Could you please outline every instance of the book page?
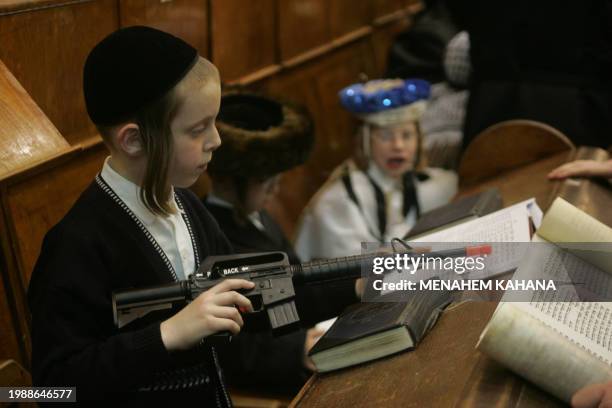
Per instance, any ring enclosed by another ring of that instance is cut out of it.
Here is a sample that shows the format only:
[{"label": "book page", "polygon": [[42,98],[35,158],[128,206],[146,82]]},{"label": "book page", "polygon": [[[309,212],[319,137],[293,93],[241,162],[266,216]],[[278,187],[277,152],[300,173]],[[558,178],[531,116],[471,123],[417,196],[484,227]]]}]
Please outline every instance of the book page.
[{"label": "book page", "polygon": [[[534,235],[533,243],[513,276],[514,280],[549,279],[555,281],[557,291],[536,291],[506,292],[493,317],[483,332],[478,347],[484,352],[521,375],[567,402],[576,390],[587,384],[612,380],[612,303],[602,302],[585,302],[577,301],[584,296],[609,298],[612,288],[612,276],[571,253]],[[561,379],[558,372],[564,373]]]},{"label": "book page", "polygon": [[316,338],[314,343],[313,344],[313,345],[320,340],[325,333],[330,329],[337,319],[337,317],[335,317],[317,323],[314,328],[323,332],[322,333],[319,337]]},{"label": "book page", "polygon": [[536,297],[532,303],[514,303],[515,307],[529,314],[586,351],[608,366],[612,368],[612,303],[604,302],[549,302],[541,301]]},{"label": "book page", "polygon": [[487,215],[462,224],[429,234],[421,236],[410,242],[425,242],[429,243],[442,242],[530,242],[531,238],[529,230],[529,220],[530,212],[527,206],[535,203],[535,199],[530,199]]},{"label": "book page", "polygon": [[[612,302],[583,302],[582,299],[610,299],[612,291],[612,276],[597,266],[610,267],[610,261],[605,262],[601,255],[607,256],[605,245],[612,241],[611,229],[558,197],[544,217],[540,228],[514,275],[515,280],[549,279],[555,282],[557,291],[506,292],[493,317],[483,332],[477,347],[509,368],[567,402],[578,389],[589,384],[612,380]],[[604,244],[603,250],[598,248],[597,243]],[[512,301],[521,297],[523,302]],[[548,243],[546,239],[557,244]]]},{"label": "book page", "polygon": [[[538,235],[534,235],[532,243],[525,252],[519,266],[513,276],[514,280],[554,280],[557,291],[547,293],[550,298],[545,299],[539,298],[538,301],[607,301],[612,299],[612,275],[606,272],[570,251],[542,239]],[[515,293],[506,292],[503,301],[519,301],[532,302],[539,295],[535,292],[522,291],[520,297]]]},{"label": "book page", "polygon": [[612,242],[612,229],[598,220],[559,197],[557,197],[546,214],[538,231],[538,235],[547,240],[553,242]]},{"label": "book page", "polygon": [[[480,279],[493,276],[516,268],[527,245],[510,245],[506,243],[527,243],[531,241],[530,228],[530,217],[534,208],[539,209],[533,198],[462,224],[419,237],[410,243],[426,243],[427,246],[431,246],[432,251],[454,248],[458,245],[442,243],[490,243],[492,248],[492,255],[487,260],[485,269],[479,274],[475,272],[470,274],[469,279]],[[390,276],[384,279],[394,281],[398,277]]]},{"label": "book page", "polygon": [[[531,313],[526,313],[521,303],[501,303],[498,307],[493,317],[481,335],[477,348],[515,372],[568,403],[576,391],[586,385],[612,380],[612,367],[609,362],[609,352],[606,360],[595,355],[589,350],[577,344],[561,332],[544,323]],[[581,319],[573,320],[573,327],[587,327],[595,315],[589,312]],[[592,303],[594,309],[610,311],[609,305],[599,305]],[[609,312],[605,312],[609,317],[601,320],[600,328],[610,324]],[[556,319],[563,319],[566,313],[556,309]],[[546,309],[542,314],[547,316],[553,311]]]},{"label": "book page", "polygon": [[330,329],[333,324],[337,320],[337,316],[318,323],[315,326],[316,329],[326,332]]},{"label": "book page", "polygon": [[561,198],[557,198],[547,212],[537,233],[541,237],[549,241],[554,242],[578,256],[612,274],[612,229]]},{"label": "book page", "polygon": [[556,291],[521,291],[520,294],[507,291],[502,299],[502,303],[522,297],[523,302],[513,302],[515,307],[531,315],[586,350],[606,364],[612,365],[612,303],[606,302],[586,302],[580,300],[606,300],[612,298],[612,276],[562,248],[534,237],[534,241],[513,276],[513,280],[531,280],[535,279],[554,280]]}]

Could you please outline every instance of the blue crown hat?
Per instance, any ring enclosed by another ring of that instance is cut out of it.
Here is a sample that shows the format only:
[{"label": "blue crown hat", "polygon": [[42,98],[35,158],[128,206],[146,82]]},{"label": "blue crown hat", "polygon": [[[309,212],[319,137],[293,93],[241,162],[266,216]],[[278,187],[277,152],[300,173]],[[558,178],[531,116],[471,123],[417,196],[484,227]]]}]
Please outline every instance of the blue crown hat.
[{"label": "blue crown hat", "polygon": [[374,80],[364,83],[354,84],[341,90],[339,96],[341,104],[349,111],[357,116],[365,122],[379,126],[389,126],[408,121],[418,120],[424,111],[430,94],[430,83],[421,79],[383,79],[381,80]]}]

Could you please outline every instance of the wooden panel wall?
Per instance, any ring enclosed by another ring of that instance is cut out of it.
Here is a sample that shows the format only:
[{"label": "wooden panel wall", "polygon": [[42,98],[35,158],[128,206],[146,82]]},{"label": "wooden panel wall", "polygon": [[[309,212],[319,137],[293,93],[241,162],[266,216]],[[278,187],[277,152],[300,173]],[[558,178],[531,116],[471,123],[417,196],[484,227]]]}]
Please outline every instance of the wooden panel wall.
[{"label": "wooden panel wall", "polygon": [[154,27],[171,33],[183,39],[199,50],[200,55],[208,56],[208,17],[207,0],[180,0],[162,1],[140,0],[120,0],[119,5],[120,26],[144,25]]},{"label": "wooden panel wall", "polygon": [[372,3],[365,1],[343,0],[327,0],[329,11],[329,31],[332,38],[338,38],[343,36],[368,25],[372,22]]},{"label": "wooden panel wall", "polygon": [[[81,91],[82,67],[87,53],[103,36],[120,27],[139,24],[149,25],[171,32],[190,43],[219,67],[224,81],[246,83],[276,74],[283,68],[300,64],[322,53],[332,52],[346,36],[376,35],[385,30],[390,21],[398,21],[412,9],[418,9],[418,0],[172,0],[15,0],[6,4],[0,3],[0,57],[68,141],[74,145],[95,135],[95,130],[87,118]],[[387,43],[376,48],[376,52],[387,53]]]},{"label": "wooden panel wall", "polygon": [[[12,232],[13,215],[8,208],[7,201],[6,186],[2,181],[16,178],[26,169],[44,162],[50,158],[60,156],[71,149],[68,144],[3,63],[0,60],[0,220],[0,334],[0,358],[17,358],[22,362],[29,354],[28,315],[24,298],[26,285],[21,277],[18,261],[14,256],[13,244],[18,235]],[[28,240],[33,237],[24,234],[21,238]]]},{"label": "wooden panel wall", "polygon": [[330,38],[329,28],[327,22],[327,13],[326,0],[287,0],[279,2],[279,43],[280,59],[284,61],[288,60],[311,49],[321,46],[328,42]]},{"label": "wooden panel wall", "polygon": [[[0,334],[0,360],[5,359],[14,359],[20,361],[27,361],[29,354],[29,344],[28,317],[25,306],[24,292],[24,288],[18,284],[17,273],[18,271],[12,259],[8,230],[6,223],[7,216],[3,208],[0,208],[0,249],[3,251],[0,254]],[[8,260],[6,256],[11,256]]]},{"label": "wooden panel wall", "polygon": [[68,144],[58,131],[31,98],[0,59],[0,122],[0,180],[8,177],[12,174],[69,148]]},{"label": "wooden panel wall", "polygon": [[[2,201],[3,218],[0,222],[0,240],[5,264],[0,263],[0,270],[7,291],[0,292],[10,294],[9,299],[2,295],[2,302],[10,301],[10,308],[0,303],[0,332],[5,333],[13,332],[18,343],[17,348],[10,337],[3,338],[0,342],[0,359],[11,358],[24,362],[28,361],[30,356],[29,331],[29,316],[27,310],[26,291],[33,268],[39,253],[41,244],[45,234],[68,210],[80,194],[93,179],[101,167],[103,160],[109,153],[102,144],[96,144],[86,148],[76,147],[62,155],[53,158],[7,180],[3,180],[0,186]],[[4,326],[11,318],[12,325]]]},{"label": "wooden panel wall", "polygon": [[0,58],[69,142],[74,143],[89,137],[95,133],[94,128],[88,120],[82,94],[82,69],[86,57],[92,47],[106,35],[118,27],[116,0],[100,0],[79,2],[63,7],[51,7],[13,14],[8,11],[0,15]]},{"label": "wooden panel wall", "polygon": [[[11,215],[10,224],[11,232],[16,238],[14,242],[14,249],[18,262],[18,266],[22,272],[21,277],[24,287],[29,283],[29,279],[40,249],[40,245],[45,234],[68,210],[80,194],[89,184],[102,167],[103,160],[109,153],[103,145],[97,144],[88,149],[80,150],[71,153],[69,158],[60,158],[61,165],[50,164],[48,169],[42,168],[34,175],[7,187],[6,192],[6,203],[8,211]],[[67,179],[72,182],[66,184]],[[51,206],[49,200],[53,200]]]},{"label": "wooden panel wall", "polygon": [[410,4],[411,3],[404,0],[373,0],[372,3],[373,9],[373,13],[375,20],[383,19]]},{"label": "wooden panel wall", "polygon": [[223,81],[232,80],[251,73],[273,66],[277,59],[275,40],[276,32],[276,0],[270,0],[246,1],[242,0],[211,0],[211,37],[211,59],[219,69]]},{"label": "wooden panel wall", "polygon": [[[352,118],[338,105],[337,96],[338,89],[365,77],[378,77],[383,72],[388,48],[394,35],[409,26],[411,9],[418,8],[409,0],[198,0],[17,0],[8,5],[0,3],[0,57],[72,147],[62,154],[0,180],[2,246],[0,292],[0,316],[0,329],[3,333],[12,324],[14,336],[1,336],[0,357],[12,357],[28,366],[29,338],[25,290],[45,231],[59,220],[99,169],[106,152],[86,115],[81,90],[81,69],[87,53],[103,36],[122,26],[144,24],[161,28],[185,39],[217,65],[225,82],[238,83],[305,104],[315,117],[317,143],[312,157],[305,165],[290,172],[282,181],[292,188],[284,191],[271,209],[288,233],[292,233],[298,215],[307,201],[333,167],[350,154],[354,124]],[[0,114],[0,130],[5,127]]]}]

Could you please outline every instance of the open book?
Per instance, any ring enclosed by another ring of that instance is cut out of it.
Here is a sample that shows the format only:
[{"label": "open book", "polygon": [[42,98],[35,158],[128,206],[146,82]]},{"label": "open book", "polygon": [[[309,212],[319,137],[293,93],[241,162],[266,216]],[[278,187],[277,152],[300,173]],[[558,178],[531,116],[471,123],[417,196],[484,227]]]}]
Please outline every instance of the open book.
[{"label": "open book", "polygon": [[496,187],[482,192],[465,197],[459,200],[427,212],[421,215],[417,222],[408,233],[405,238],[412,240],[422,235],[429,234],[461,224],[489,214],[502,208],[503,204],[500,192]]},{"label": "open book", "polygon": [[[537,227],[541,224],[542,212],[532,198],[478,218],[431,233],[423,235],[409,241],[412,246],[417,247],[421,246],[428,247],[433,251],[438,251],[483,243],[491,245],[493,256],[488,257],[485,262],[486,267],[481,271],[474,271],[462,275],[462,279],[487,279],[516,269],[531,238],[531,225]],[[407,276],[398,270],[384,275],[384,283],[399,282]],[[433,276],[432,271],[421,270],[412,272],[411,280],[415,281],[428,279]],[[450,271],[436,275],[441,279],[456,279],[458,275]],[[381,291],[382,295],[391,291]]]},{"label": "open book", "polygon": [[515,272],[514,279],[529,279],[545,277],[560,283],[565,282],[570,284],[558,286],[556,291],[527,293],[523,302],[508,302],[515,299],[515,294],[506,293],[481,336],[477,348],[502,364],[564,401],[569,402],[573,394],[585,385],[612,380],[612,302],[588,302],[580,301],[586,295],[604,300],[609,299],[612,286],[612,260],[610,248],[612,244],[612,229],[558,197],[545,216],[539,229],[533,240],[536,244]]},{"label": "open book", "polygon": [[533,198],[521,202],[473,220],[412,239],[411,242],[432,243],[441,242],[528,242],[531,238],[529,224],[530,218],[537,228],[541,221],[541,211]]}]

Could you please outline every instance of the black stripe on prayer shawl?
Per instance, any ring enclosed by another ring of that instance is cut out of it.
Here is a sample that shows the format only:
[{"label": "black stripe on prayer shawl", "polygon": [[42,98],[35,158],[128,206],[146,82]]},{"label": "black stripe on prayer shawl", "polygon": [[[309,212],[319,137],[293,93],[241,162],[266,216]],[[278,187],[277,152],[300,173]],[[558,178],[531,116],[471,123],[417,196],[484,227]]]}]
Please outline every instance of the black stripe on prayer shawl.
[{"label": "black stripe on prayer shawl", "polygon": [[[341,179],[349,198],[358,208],[364,219],[371,235],[377,239],[380,243],[384,243],[384,239],[386,231],[387,225],[386,204],[384,195],[381,188],[375,182],[367,172],[364,173],[372,186],[374,191],[377,210],[378,229],[381,234],[375,234],[367,223],[363,209],[354,190],[350,176],[350,169],[346,165]],[[417,220],[420,216],[420,208],[416,194],[415,179],[415,172],[409,171],[402,176],[403,196],[402,216],[405,218],[413,207],[415,208]],[[416,174],[416,178],[421,178],[421,174]]]}]

